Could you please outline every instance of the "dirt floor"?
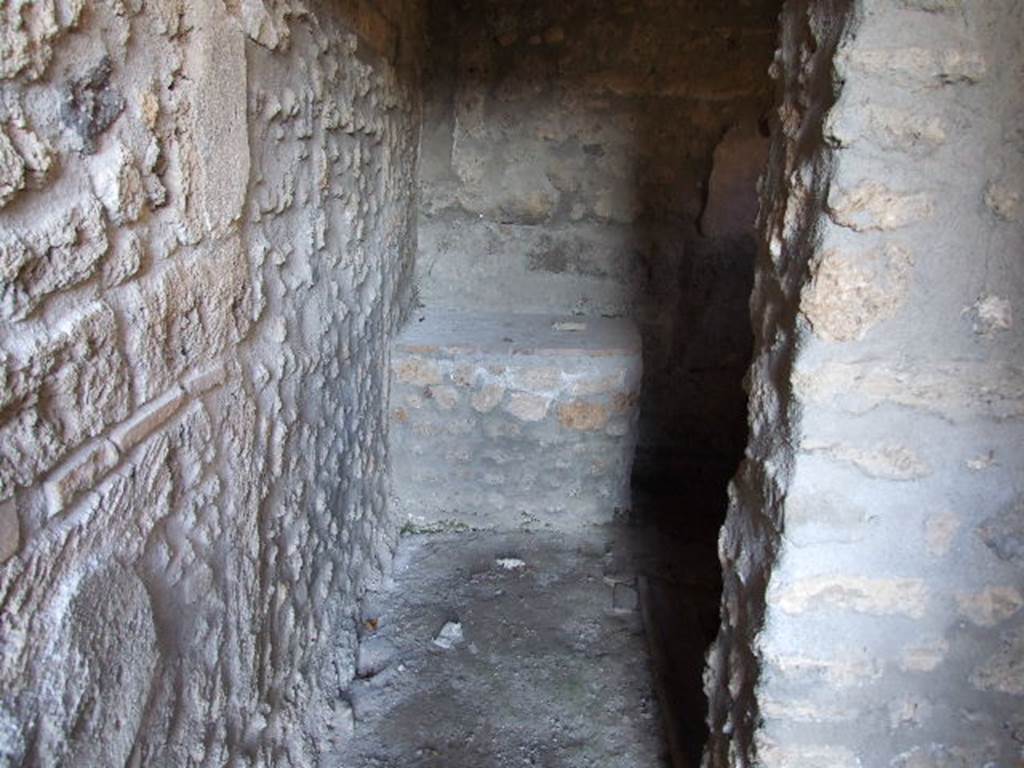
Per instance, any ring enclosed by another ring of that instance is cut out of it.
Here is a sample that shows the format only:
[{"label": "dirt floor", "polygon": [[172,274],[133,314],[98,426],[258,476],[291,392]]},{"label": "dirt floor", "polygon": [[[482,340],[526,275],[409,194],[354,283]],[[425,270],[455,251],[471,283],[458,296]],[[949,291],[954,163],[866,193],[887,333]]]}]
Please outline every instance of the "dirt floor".
[{"label": "dirt floor", "polygon": [[385,590],[368,595],[364,605],[358,679],[350,694],[355,720],[355,739],[332,763],[347,768],[509,768],[661,768],[669,765],[637,594],[638,538],[627,526],[590,529],[574,536],[537,532],[416,535],[403,537],[392,581]]}]

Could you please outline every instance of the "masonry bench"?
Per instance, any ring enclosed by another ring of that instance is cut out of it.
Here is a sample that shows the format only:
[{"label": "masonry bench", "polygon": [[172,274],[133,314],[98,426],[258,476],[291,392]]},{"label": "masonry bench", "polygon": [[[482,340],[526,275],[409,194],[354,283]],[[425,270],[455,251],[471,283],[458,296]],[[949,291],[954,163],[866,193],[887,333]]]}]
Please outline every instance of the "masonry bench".
[{"label": "masonry bench", "polygon": [[637,409],[642,369],[640,337],[633,322],[621,318],[583,318],[547,315],[420,312],[394,343],[392,352],[390,434],[394,507],[408,529],[423,530],[546,527],[565,529],[606,522],[628,508],[630,472],[636,437]]}]

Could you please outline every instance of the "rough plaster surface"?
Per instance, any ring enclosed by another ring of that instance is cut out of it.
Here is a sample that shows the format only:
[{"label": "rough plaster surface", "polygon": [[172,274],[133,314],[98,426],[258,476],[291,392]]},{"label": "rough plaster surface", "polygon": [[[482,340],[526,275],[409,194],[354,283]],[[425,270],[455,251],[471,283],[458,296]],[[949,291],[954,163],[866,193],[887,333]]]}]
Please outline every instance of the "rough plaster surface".
[{"label": "rough plaster surface", "polygon": [[397,533],[385,520],[387,341],[398,322],[415,249],[412,181],[419,115],[415,63],[419,9],[413,3],[223,2],[216,0],[17,0],[0,9],[0,732],[0,763],[7,765],[317,765],[321,749],[344,742],[352,720],[341,697],[355,668],[355,600],[389,559]]},{"label": "rough plaster surface", "polygon": [[418,276],[421,300],[429,307],[633,316],[643,331],[645,363],[640,460],[697,454],[735,463],[744,443],[742,379],[751,351],[748,304],[755,248],[756,180],[765,162],[767,143],[760,121],[771,105],[770,81],[766,74],[774,44],[778,0],[733,0],[711,3],[688,0],[529,0],[443,1],[432,3],[428,86],[422,146]]},{"label": "rough plaster surface", "polygon": [[976,3],[957,0],[790,0],[785,7],[774,73],[779,91],[775,139],[763,188],[762,241],[752,305],[757,352],[750,374],[751,437],[745,462],[731,487],[731,509],[719,543],[724,580],[721,633],[709,656],[705,686],[711,702],[708,766],[1011,766],[1024,760],[1024,564],[1022,560],[1024,335],[1018,318],[1024,297],[1024,232],[1017,207],[1024,184],[1024,90],[1024,7],[1010,0]]},{"label": "rough plaster surface", "polygon": [[390,433],[393,484],[392,511],[412,530],[549,528],[574,530],[623,516],[630,510],[630,477],[634,454],[642,367],[640,336],[629,320],[545,315],[420,311],[395,343],[392,358]]}]

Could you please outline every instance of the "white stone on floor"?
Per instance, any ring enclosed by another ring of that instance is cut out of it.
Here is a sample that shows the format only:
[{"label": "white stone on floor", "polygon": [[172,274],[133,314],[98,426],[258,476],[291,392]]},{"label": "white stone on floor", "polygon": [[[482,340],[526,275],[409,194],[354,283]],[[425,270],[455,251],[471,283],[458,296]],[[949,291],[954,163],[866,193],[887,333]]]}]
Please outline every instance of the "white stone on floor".
[{"label": "white stone on floor", "polygon": [[433,642],[437,646],[445,650],[450,650],[464,641],[464,636],[461,623],[455,622],[447,622],[442,628]]}]

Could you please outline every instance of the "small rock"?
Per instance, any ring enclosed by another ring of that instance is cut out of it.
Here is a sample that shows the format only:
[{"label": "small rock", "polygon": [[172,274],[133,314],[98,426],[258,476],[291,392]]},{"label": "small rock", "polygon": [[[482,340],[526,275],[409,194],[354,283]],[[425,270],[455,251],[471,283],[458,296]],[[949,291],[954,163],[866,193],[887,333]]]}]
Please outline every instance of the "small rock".
[{"label": "small rock", "polygon": [[576,322],[566,321],[564,322],[555,322],[552,326],[553,330],[567,332],[581,332],[587,329],[587,322]]},{"label": "small rock", "polygon": [[445,624],[433,641],[433,644],[445,650],[450,650],[464,641],[464,636],[461,623],[449,621]]},{"label": "small rock", "polygon": [[502,570],[511,571],[525,568],[526,564],[523,560],[513,557],[506,558],[498,558],[496,561],[497,566]]},{"label": "small rock", "polygon": [[966,461],[967,468],[976,472],[988,469],[996,465],[994,450],[989,452],[972,458]]}]

